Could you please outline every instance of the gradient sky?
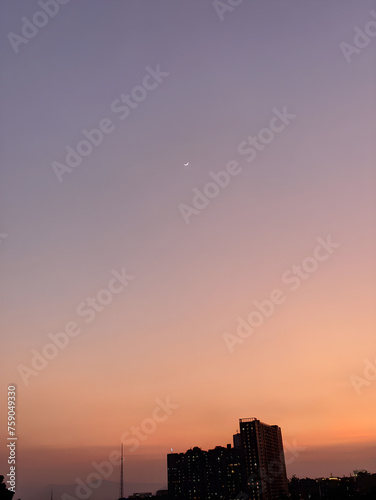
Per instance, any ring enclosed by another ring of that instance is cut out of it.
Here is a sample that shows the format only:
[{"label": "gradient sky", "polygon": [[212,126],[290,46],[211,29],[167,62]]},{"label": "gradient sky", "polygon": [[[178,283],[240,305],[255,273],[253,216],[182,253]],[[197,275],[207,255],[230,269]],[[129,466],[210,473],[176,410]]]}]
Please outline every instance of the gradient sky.
[{"label": "gradient sky", "polygon": [[[0,233],[9,235],[0,242],[1,262],[2,347],[1,432],[5,429],[6,386],[14,382],[18,388],[18,487],[23,499],[29,498],[29,487],[72,483],[92,471],[92,460],[106,460],[110,451],[118,448],[122,434],[151,416],[158,398],[180,405],[133,453],[126,446],[128,482],[166,484],[166,453],[198,446],[205,449],[230,442],[240,417],[254,417],[281,426],[285,442],[304,448],[288,465],[288,475],[308,476],[350,473],[355,467],[376,471],[374,448],[376,441],[375,401],[376,381],[368,382],[357,395],[350,377],[362,376],[366,360],[375,361],[375,128],[376,38],[347,63],[339,43],[353,43],[356,26],[362,28],[371,20],[376,1],[329,0],[247,0],[220,19],[210,0],[109,1],[83,0],[60,6],[60,12],[15,54],[6,35],[21,32],[23,15],[30,19],[39,8],[35,1],[1,2],[2,72]],[[283,289],[287,301],[231,355],[223,339],[223,332],[236,333],[237,317],[247,317],[255,300],[264,300],[276,288]],[[231,159],[239,162],[243,171],[187,226],[178,208],[181,203],[191,204],[195,187],[201,189],[210,179],[209,172],[223,170]],[[110,118],[116,129],[59,184],[51,166],[54,161],[64,162],[66,146],[75,147],[83,137],[81,130],[96,128],[102,118]],[[43,350],[50,333],[58,333],[69,321],[76,321],[83,331],[25,386],[16,367],[31,364],[31,349]],[[124,268],[136,278],[89,324],[76,314],[76,306],[108,285],[112,271]],[[275,108],[284,108],[297,116],[250,164],[237,151],[239,143],[268,125]],[[282,280],[283,273],[313,254],[318,238],[330,236],[340,247],[293,293]],[[123,122],[111,109],[112,102],[141,83],[149,66],[170,73]],[[7,472],[5,445],[2,438],[1,471]]]}]

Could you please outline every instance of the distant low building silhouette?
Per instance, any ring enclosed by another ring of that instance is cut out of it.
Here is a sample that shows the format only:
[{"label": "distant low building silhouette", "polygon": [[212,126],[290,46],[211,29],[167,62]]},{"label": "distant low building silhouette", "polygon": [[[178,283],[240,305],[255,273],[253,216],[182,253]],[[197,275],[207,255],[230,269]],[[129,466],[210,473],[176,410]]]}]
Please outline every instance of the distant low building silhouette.
[{"label": "distant low building silhouette", "polygon": [[149,498],[155,500],[165,499],[166,500],[170,500],[170,498],[168,495],[168,491],[166,490],[158,490],[155,495],[149,492],[138,493],[134,493],[125,500],[138,499],[142,499]]},{"label": "distant low building silhouette", "polygon": [[142,493],[135,493],[127,498],[130,499],[134,499],[138,498],[141,499],[150,498],[154,498],[153,494],[150,492],[146,492]]},{"label": "distant low building silhouette", "polygon": [[309,478],[300,479],[295,476],[292,477],[289,483],[290,496],[291,500],[318,500],[322,499],[329,500],[344,500],[348,499],[355,500],[376,500],[376,475],[363,470],[361,471],[354,471],[354,475],[341,477],[317,478],[313,479]]},{"label": "distant low building silhouette", "polygon": [[240,432],[233,436],[234,446],[228,445],[224,447],[219,446],[206,452],[197,447],[189,450],[185,453],[171,453],[167,455],[168,475],[168,492],[171,500],[236,500],[243,493],[243,498],[262,500],[280,500],[288,497],[288,486],[283,449],[281,430],[278,426],[265,424],[253,418],[239,420]]}]

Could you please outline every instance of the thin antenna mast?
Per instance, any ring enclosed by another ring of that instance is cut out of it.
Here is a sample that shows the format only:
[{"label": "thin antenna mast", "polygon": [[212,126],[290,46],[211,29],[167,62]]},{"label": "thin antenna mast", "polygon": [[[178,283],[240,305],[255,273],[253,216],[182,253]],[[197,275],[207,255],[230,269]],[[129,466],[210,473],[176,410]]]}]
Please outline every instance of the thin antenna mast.
[{"label": "thin antenna mast", "polygon": [[123,443],[121,443],[121,463],[120,480],[120,500],[124,498],[123,493]]}]

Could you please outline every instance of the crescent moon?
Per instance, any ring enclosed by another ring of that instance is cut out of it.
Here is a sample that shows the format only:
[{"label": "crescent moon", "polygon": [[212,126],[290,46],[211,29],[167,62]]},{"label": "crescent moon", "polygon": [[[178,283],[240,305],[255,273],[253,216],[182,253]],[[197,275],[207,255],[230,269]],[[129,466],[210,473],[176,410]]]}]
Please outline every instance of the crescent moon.
[{"label": "crescent moon", "polygon": [[185,167],[189,166],[189,162],[185,163],[184,162],[184,166],[187,166]]}]

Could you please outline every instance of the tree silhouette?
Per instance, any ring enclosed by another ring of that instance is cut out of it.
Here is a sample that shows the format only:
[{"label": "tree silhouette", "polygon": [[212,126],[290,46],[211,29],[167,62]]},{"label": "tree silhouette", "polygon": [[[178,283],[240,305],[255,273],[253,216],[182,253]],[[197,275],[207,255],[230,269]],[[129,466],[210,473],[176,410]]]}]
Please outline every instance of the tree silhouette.
[{"label": "tree silhouette", "polygon": [[12,500],[14,493],[6,488],[6,484],[2,481],[4,481],[4,476],[2,475],[0,475],[0,500]]}]

